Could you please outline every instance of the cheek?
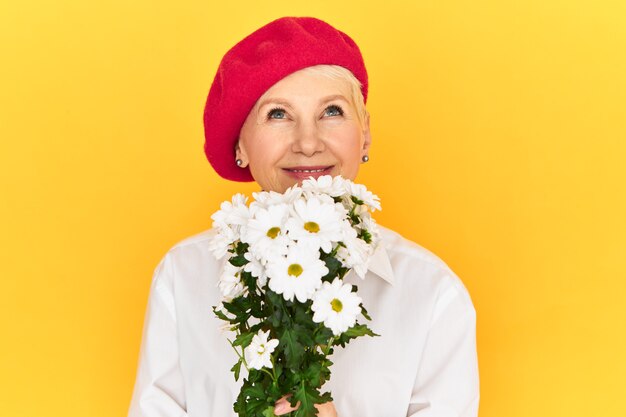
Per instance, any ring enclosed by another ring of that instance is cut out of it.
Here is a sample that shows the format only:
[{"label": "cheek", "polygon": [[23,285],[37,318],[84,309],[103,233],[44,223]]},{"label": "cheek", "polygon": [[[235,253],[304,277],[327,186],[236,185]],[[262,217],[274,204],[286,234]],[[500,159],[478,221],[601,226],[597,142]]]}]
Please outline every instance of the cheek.
[{"label": "cheek", "polygon": [[262,128],[256,128],[258,129],[253,129],[243,138],[247,151],[251,167],[255,165],[259,167],[265,166],[266,167],[273,162],[275,162],[284,151],[281,146],[282,141],[280,135]]},{"label": "cheek", "polygon": [[340,140],[336,142],[335,152],[341,162],[341,172],[342,176],[352,179],[355,178],[359,168],[361,160],[361,150],[363,143],[363,137],[359,129],[352,129],[340,138]]},{"label": "cheek", "polygon": [[250,135],[245,138],[250,170],[256,182],[265,189],[273,189],[272,185],[276,180],[275,178],[277,174],[276,167],[283,156],[285,152],[284,142],[280,136],[272,132],[257,131],[255,135]]},{"label": "cheek", "polygon": [[251,149],[251,152],[249,164],[251,172],[255,178],[268,176],[271,172],[271,169],[274,164],[275,158],[270,149],[264,148],[263,150],[260,146],[255,148]]},{"label": "cheek", "polygon": [[359,168],[359,163],[360,162],[355,159],[350,159],[349,161],[345,161],[342,165],[341,174],[343,177],[348,179],[353,180],[356,178]]}]

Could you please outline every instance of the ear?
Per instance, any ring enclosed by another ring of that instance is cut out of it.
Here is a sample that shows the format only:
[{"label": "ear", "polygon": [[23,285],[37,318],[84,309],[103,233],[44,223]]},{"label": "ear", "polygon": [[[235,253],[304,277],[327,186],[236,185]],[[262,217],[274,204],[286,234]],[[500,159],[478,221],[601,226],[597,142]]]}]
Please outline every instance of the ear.
[{"label": "ear", "polygon": [[238,140],[235,147],[235,155],[236,159],[240,159],[242,161],[242,165],[240,165],[241,169],[247,166],[249,162],[248,156],[244,146],[240,139],[238,139]]},{"label": "ear", "polygon": [[363,145],[361,151],[361,157],[362,157],[367,154],[368,154],[371,144],[372,138],[371,139],[370,124],[370,117],[369,112],[366,112],[363,129]]}]

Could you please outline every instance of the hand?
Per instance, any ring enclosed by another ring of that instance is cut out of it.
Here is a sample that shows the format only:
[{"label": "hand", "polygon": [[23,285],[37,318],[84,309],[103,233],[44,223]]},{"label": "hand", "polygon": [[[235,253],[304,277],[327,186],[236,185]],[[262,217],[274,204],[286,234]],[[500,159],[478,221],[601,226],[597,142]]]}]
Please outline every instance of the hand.
[{"label": "hand", "polygon": [[[274,413],[278,416],[283,415],[295,410],[299,407],[300,403],[298,402],[295,407],[291,407],[290,403],[287,400],[287,395],[276,401]],[[316,404],[315,406],[318,411],[318,417],[338,417],[333,402],[328,402],[323,404]]]}]

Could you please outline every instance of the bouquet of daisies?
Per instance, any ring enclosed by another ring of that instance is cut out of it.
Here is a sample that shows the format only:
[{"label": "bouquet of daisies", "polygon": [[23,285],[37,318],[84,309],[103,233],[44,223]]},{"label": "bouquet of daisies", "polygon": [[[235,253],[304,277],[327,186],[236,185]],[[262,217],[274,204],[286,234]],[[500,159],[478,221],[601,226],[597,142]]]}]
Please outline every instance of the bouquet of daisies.
[{"label": "bouquet of daisies", "polygon": [[240,194],[225,202],[212,217],[217,232],[210,241],[210,250],[219,259],[228,258],[218,284],[222,297],[221,304],[212,309],[234,335],[229,341],[239,358],[232,368],[235,379],[239,379],[242,366],[248,372],[233,408],[239,416],[272,417],[275,402],[286,394],[292,406],[301,403],[294,415],[300,417],[317,415],[314,405],[333,400],[329,392],[320,393],[321,387],[330,377],[331,355],[335,346],[343,347],[352,339],[365,335],[376,336],[366,325],[357,323],[359,315],[371,321],[357,293],[357,287],[342,280],[351,269],[361,278],[365,277],[369,260],[379,240],[378,230],[369,212],[380,210],[379,199],[362,185],[340,177],[323,176],[303,181],[302,186],[293,186],[283,193],[265,192],[253,193],[254,201],[248,205],[246,197]]}]

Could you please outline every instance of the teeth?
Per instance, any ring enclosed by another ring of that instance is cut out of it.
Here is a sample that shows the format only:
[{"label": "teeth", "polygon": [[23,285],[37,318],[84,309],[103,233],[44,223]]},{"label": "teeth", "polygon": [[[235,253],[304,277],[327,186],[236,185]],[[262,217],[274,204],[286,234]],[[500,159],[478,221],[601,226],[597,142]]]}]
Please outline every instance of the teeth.
[{"label": "teeth", "polygon": [[324,169],[310,170],[306,170],[306,169],[304,170],[291,170],[294,172],[312,173],[322,172],[326,170]]}]

